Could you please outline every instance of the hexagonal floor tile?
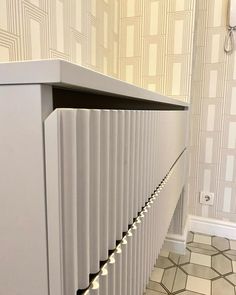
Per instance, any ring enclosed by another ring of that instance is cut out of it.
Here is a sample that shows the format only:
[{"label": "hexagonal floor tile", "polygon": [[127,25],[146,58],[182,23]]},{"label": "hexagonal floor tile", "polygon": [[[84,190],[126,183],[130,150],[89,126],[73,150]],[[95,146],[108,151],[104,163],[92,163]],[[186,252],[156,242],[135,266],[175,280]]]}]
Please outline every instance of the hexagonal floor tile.
[{"label": "hexagonal floor tile", "polygon": [[192,252],[191,255],[190,262],[195,264],[202,265],[206,266],[211,267],[211,257],[212,256],[203,254]]},{"label": "hexagonal floor tile", "polygon": [[180,256],[179,254],[173,253],[170,252],[169,257],[169,259],[173,262],[178,265],[179,260]]},{"label": "hexagonal floor tile", "polygon": [[172,292],[176,292],[182,290],[184,290],[186,285],[187,277],[187,275],[179,268],[178,267],[176,274],[172,290]]},{"label": "hexagonal floor tile", "polygon": [[212,257],[212,268],[217,271],[221,274],[223,275],[229,273],[233,271],[232,266],[231,260],[223,255],[222,254],[218,254]]},{"label": "hexagonal floor tile", "polygon": [[164,271],[164,269],[160,268],[158,268],[154,267],[154,271],[153,269],[150,279],[151,280],[159,283],[161,282]]},{"label": "hexagonal floor tile", "polygon": [[211,281],[209,280],[204,279],[188,275],[187,280],[186,289],[190,291],[207,295],[210,295],[211,293]]},{"label": "hexagonal floor tile", "polygon": [[232,274],[231,274],[225,277],[232,283],[232,285],[233,283],[235,287],[236,285],[236,273]]},{"label": "hexagonal floor tile", "polygon": [[166,257],[159,256],[156,263],[156,267],[165,269],[166,268],[170,267],[174,265],[173,262],[172,262]]},{"label": "hexagonal floor tile", "polygon": [[224,254],[231,259],[231,260],[236,261],[236,251],[234,250],[227,250],[229,251],[225,251]]},{"label": "hexagonal floor tile", "polygon": [[193,252],[198,253],[204,254],[207,255],[213,255],[219,252],[219,251],[210,245],[206,244],[192,242],[192,243],[187,244],[187,249],[188,249]]},{"label": "hexagonal floor tile", "polygon": [[159,292],[166,294],[167,294],[166,290],[160,285],[162,284],[153,281],[149,281],[148,286],[147,284],[147,289],[148,289]]},{"label": "hexagonal floor tile", "polygon": [[190,262],[191,253],[187,248],[186,251],[185,255],[181,255],[179,259],[179,265],[180,265]]},{"label": "hexagonal floor tile", "polygon": [[211,245],[211,241],[212,237],[211,236],[202,234],[194,233],[193,242],[205,244]]},{"label": "hexagonal floor tile", "polygon": [[186,295],[236,295],[236,241],[229,240],[225,238],[197,234],[190,232],[188,235],[188,239],[185,256],[166,251],[162,249],[153,272],[152,273],[145,295],[175,295],[179,294]]},{"label": "hexagonal floor tile", "polygon": [[175,277],[177,269],[177,267],[171,267],[173,268],[165,269],[162,279],[162,284],[166,287],[169,292],[171,292],[173,287]]},{"label": "hexagonal floor tile", "polygon": [[222,278],[212,281],[212,295],[220,295],[224,294],[231,295],[235,295],[234,286],[232,285],[224,279]]},{"label": "hexagonal floor tile", "polygon": [[181,267],[187,274],[198,277],[206,279],[211,279],[216,278],[220,275],[214,271],[214,270],[209,267],[190,263],[182,266]]},{"label": "hexagonal floor tile", "polygon": [[212,236],[212,245],[218,249],[218,250],[223,251],[228,250],[230,247],[229,240],[225,238],[219,237],[214,236],[213,238]]}]

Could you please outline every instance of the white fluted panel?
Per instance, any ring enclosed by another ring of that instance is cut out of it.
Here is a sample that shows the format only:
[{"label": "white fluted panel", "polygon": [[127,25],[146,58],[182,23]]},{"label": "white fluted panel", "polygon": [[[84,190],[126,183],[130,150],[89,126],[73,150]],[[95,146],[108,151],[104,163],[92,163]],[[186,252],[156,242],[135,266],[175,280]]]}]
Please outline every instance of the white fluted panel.
[{"label": "white fluted panel", "polygon": [[112,110],[110,113],[110,135],[109,166],[109,202],[108,200],[109,206],[109,249],[111,250],[115,249],[116,245],[116,213],[117,191],[117,153],[118,131],[118,112]]},{"label": "white fluted panel", "polygon": [[125,134],[124,141],[124,182],[123,203],[123,232],[127,232],[128,231],[129,219],[129,200],[131,199],[130,195],[131,177],[130,173],[131,165],[131,155],[130,151],[131,147],[131,112],[126,110],[125,115],[125,123],[124,130]]},{"label": "white fluted panel", "polygon": [[132,285],[131,290],[131,294],[133,295],[137,294],[136,289],[137,285],[136,284],[137,265],[137,229],[136,224],[134,224],[131,229],[132,229],[133,238],[132,245],[132,262],[131,260],[132,266],[131,283]]},{"label": "white fluted panel", "polygon": [[108,274],[107,265],[103,267],[99,276],[99,290],[101,295],[108,295]]},{"label": "white fluted panel", "polygon": [[133,210],[134,208],[133,214],[133,218],[137,216],[139,208],[139,194],[140,190],[139,184],[140,170],[140,127],[141,115],[141,111],[137,111],[136,114],[136,125],[135,130],[136,128],[135,137],[135,148],[134,152],[135,156],[134,169],[135,172],[134,177],[134,191]]},{"label": "white fluted panel", "polygon": [[90,273],[89,260],[90,257],[89,252],[89,190],[89,131],[90,110],[77,110],[77,131],[76,136],[77,142],[76,147],[77,145],[77,222],[78,242],[79,250],[77,255],[78,257],[78,284],[81,289],[88,287],[89,283],[89,271]]},{"label": "white fluted panel", "polygon": [[100,116],[101,112],[98,110],[91,110],[90,123],[90,185],[89,183],[90,193],[89,213],[90,221],[90,273],[93,274],[97,273],[100,269],[100,225],[99,227],[100,219],[100,158]]},{"label": "white fluted panel", "polygon": [[143,205],[143,197],[144,179],[143,180],[144,172],[144,147],[145,143],[144,140],[145,116],[145,111],[141,111],[140,114],[140,137],[139,142],[140,140],[139,158],[138,162],[139,164],[138,168],[139,172],[138,179],[138,212],[140,212]]},{"label": "white fluted panel", "polygon": [[108,294],[111,295],[115,295],[115,283],[116,285],[115,278],[115,256],[113,253],[112,255],[109,259],[108,266]]},{"label": "white fluted panel", "polygon": [[116,250],[115,255],[115,262],[116,260],[115,267],[115,294],[118,295],[123,295],[121,291],[122,291],[122,257],[123,253],[122,252],[121,245],[119,245]]},{"label": "white fluted panel", "polygon": [[123,295],[127,295],[127,290],[128,270],[128,253],[127,238],[125,237],[122,242],[121,248],[122,250],[122,271],[121,288],[121,294]]},{"label": "white fluted panel", "polygon": [[[55,111],[47,118],[45,126],[47,185],[47,204],[49,247],[49,263],[50,289],[51,295],[75,295],[77,290],[89,288],[86,293],[96,295],[142,295],[167,232],[174,211],[184,184],[185,152],[181,155],[185,148],[185,128],[186,112],[139,111],[68,109],[60,109]],[[90,274],[98,274],[96,278],[90,285]],[[105,266],[100,271],[100,262],[109,259]],[[116,250],[110,257],[108,252]],[[157,192],[153,193],[158,185]],[[165,178],[161,185],[158,184]]]},{"label": "white fluted panel", "polygon": [[132,273],[133,269],[132,265],[133,255],[132,249],[133,251],[133,234],[131,229],[130,229],[127,235],[127,261],[128,265],[127,270],[127,295],[131,295],[132,293]]},{"label": "white fluted panel", "polygon": [[107,110],[101,110],[101,126],[100,133],[101,131],[100,149],[100,153],[101,157],[100,162],[100,260],[105,262],[108,258],[109,245],[108,238],[109,234],[108,230],[109,222],[109,214],[108,216],[109,210],[109,164],[110,142],[110,112]]},{"label": "white fluted panel", "polygon": [[100,293],[100,289],[99,278],[95,279],[97,280],[94,280],[89,290],[89,295],[99,295]]},{"label": "white fluted panel", "polygon": [[137,113],[135,112],[131,112],[131,116],[130,135],[130,177],[129,196],[129,224],[130,226],[133,222],[134,214],[135,216],[134,210],[135,190],[135,172],[136,172],[135,168],[136,154],[137,151],[136,146],[136,141],[137,127],[136,129]]},{"label": "white fluted panel", "polygon": [[116,206],[116,240],[121,240],[123,236],[123,217],[124,211],[123,213],[124,191],[124,143],[125,137],[124,139],[125,131],[125,120],[124,111],[118,111],[118,124],[117,145],[117,185]]}]

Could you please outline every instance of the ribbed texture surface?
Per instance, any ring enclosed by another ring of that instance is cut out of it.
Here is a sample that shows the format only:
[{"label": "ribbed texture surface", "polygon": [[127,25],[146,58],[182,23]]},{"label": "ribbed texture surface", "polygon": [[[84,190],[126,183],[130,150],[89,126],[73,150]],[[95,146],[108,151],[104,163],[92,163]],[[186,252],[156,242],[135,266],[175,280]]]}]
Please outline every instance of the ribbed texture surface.
[{"label": "ribbed texture surface", "polygon": [[[144,290],[154,263],[163,242],[184,183],[184,169],[185,157],[183,153],[170,172],[170,169],[185,147],[186,112],[103,110],[71,109],[58,109],[51,114],[46,121],[45,126],[47,189],[47,197],[50,291],[50,295],[75,295],[78,289],[87,289],[90,284],[90,274],[99,274],[90,287],[89,294],[112,295],[141,295]],[[100,261],[105,261],[109,260],[100,272]],[[161,182],[163,182],[153,198],[149,199]],[[115,250],[114,254],[109,257],[109,250]]]}]

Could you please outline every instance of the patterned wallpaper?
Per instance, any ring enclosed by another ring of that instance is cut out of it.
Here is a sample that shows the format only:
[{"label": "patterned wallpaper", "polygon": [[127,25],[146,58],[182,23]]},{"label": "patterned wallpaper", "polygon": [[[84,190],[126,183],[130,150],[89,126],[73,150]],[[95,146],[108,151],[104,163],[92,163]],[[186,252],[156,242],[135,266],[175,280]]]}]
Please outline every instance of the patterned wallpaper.
[{"label": "patterned wallpaper", "polygon": [[60,58],[71,61],[151,90],[156,91],[183,100],[188,100],[190,95],[190,89],[194,19],[194,0],[27,0],[0,0],[0,61],[26,60],[37,59]]},{"label": "patterned wallpaper", "polygon": [[[227,0],[197,0],[196,5],[196,36],[194,46],[194,57],[192,92],[191,116],[190,157],[190,174],[188,191],[190,199],[189,203],[190,213],[202,216],[215,218],[232,221],[236,222],[236,52],[228,57],[224,52],[223,47],[224,43],[226,22]],[[202,206],[199,202],[199,191],[215,192],[215,202],[214,206]]]},{"label": "patterned wallpaper", "polygon": [[119,48],[119,11],[120,9],[119,0],[32,0],[28,1],[24,0],[0,0],[0,61],[6,61],[39,59],[60,58],[77,63],[112,76],[118,77],[119,71],[119,60],[118,56]]},{"label": "patterned wallpaper", "polygon": [[194,29],[194,5],[195,1],[191,0],[121,0],[121,7],[120,34],[120,78],[127,81],[151,90],[186,101],[190,98],[190,89],[192,58],[193,35]]}]

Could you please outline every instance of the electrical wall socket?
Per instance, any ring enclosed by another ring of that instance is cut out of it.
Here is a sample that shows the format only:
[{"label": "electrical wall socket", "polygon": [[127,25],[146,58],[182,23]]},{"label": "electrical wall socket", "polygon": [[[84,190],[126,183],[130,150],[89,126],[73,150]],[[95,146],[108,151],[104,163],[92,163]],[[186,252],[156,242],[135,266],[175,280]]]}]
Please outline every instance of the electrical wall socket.
[{"label": "electrical wall socket", "polygon": [[214,193],[209,192],[205,192],[204,191],[200,192],[200,203],[206,205],[210,205],[212,206],[214,202]]}]

